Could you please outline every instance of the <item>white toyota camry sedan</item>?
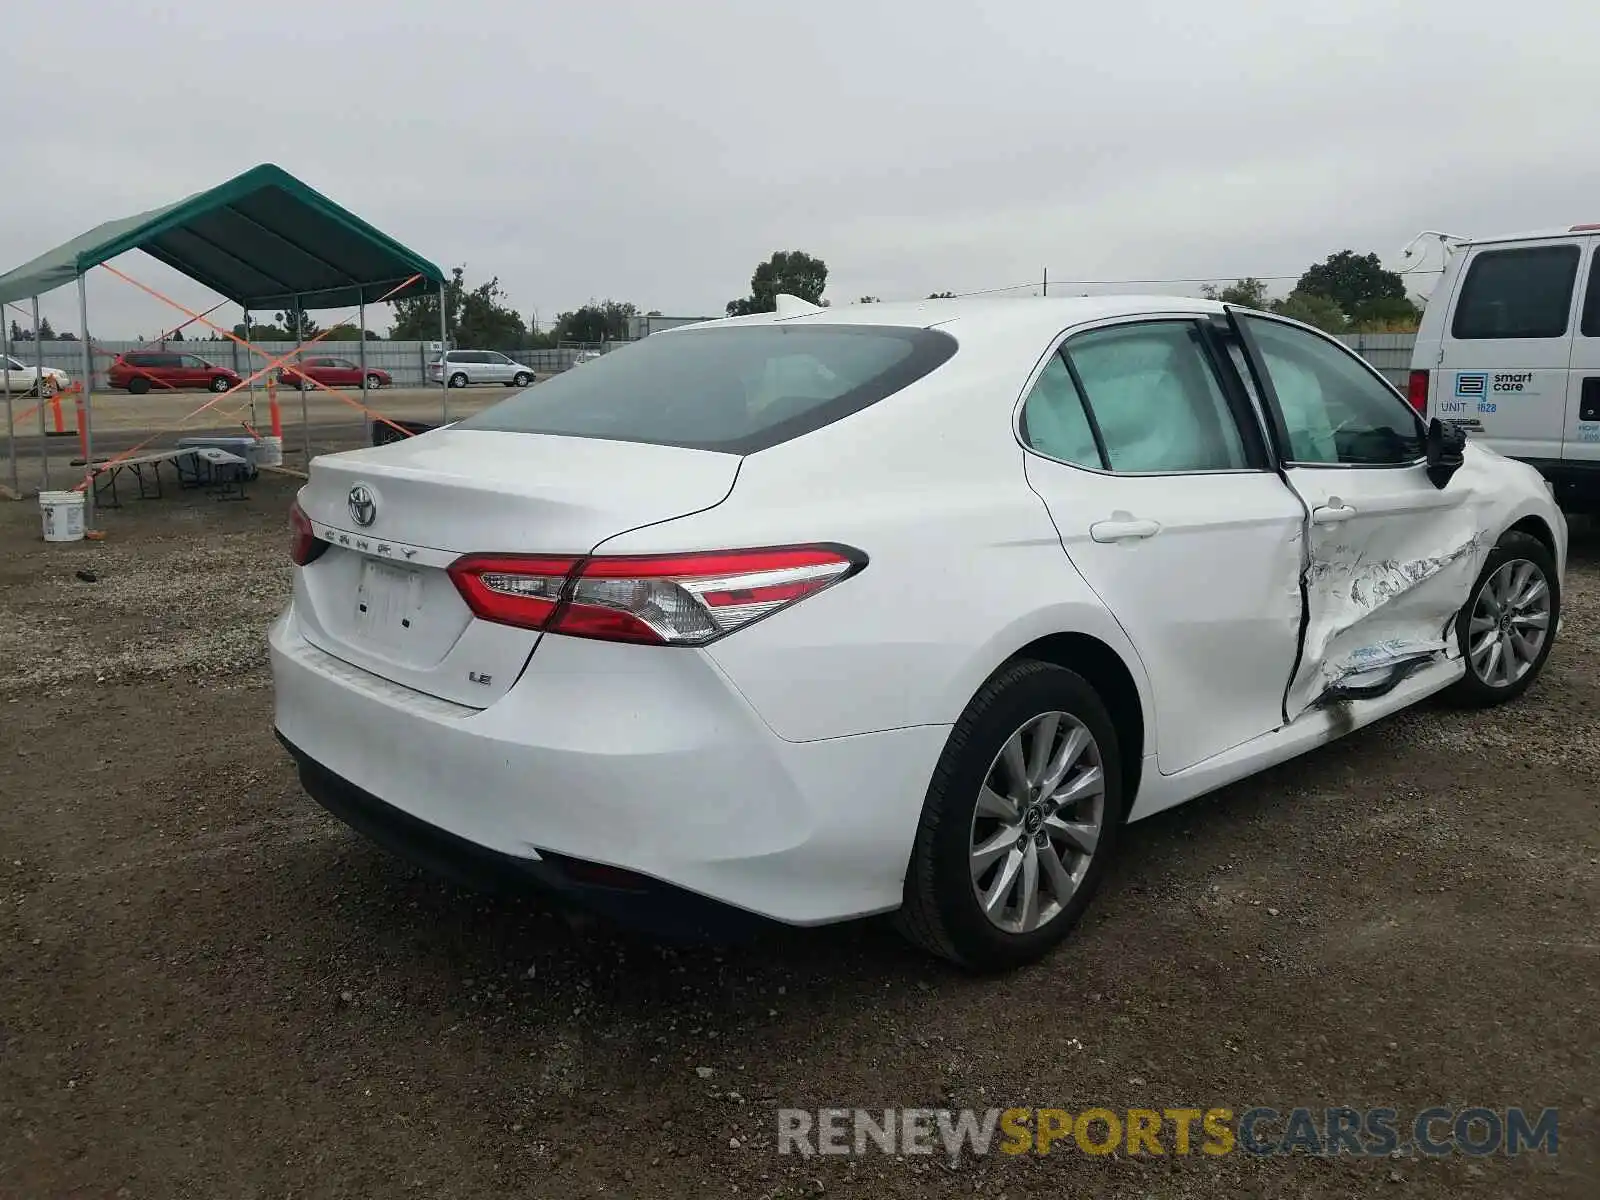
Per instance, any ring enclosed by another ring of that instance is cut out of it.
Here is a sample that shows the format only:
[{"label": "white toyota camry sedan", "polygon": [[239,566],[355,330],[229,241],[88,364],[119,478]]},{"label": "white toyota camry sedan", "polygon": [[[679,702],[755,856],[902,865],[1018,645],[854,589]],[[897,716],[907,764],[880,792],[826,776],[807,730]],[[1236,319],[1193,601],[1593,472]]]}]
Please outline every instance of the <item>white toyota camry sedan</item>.
[{"label": "white toyota camry sedan", "polygon": [[972,969],[1003,969],[1038,957],[1065,935],[1092,897],[1123,825],[1252,774],[1442,691],[1470,706],[1514,699],[1540,675],[1558,628],[1567,525],[1540,475],[1418,415],[1363,359],[1314,329],[1266,314],[1176,296],[952,301],[820,309],[783,297],[778,311],[659,333],[445,427],[402,442],[316,458],[293,510],[294,599],[270,631],[278,732],[314,799],[380,844],[477,885],[524,882],[634,919],[816,924],[892,912],[910,938]]}]

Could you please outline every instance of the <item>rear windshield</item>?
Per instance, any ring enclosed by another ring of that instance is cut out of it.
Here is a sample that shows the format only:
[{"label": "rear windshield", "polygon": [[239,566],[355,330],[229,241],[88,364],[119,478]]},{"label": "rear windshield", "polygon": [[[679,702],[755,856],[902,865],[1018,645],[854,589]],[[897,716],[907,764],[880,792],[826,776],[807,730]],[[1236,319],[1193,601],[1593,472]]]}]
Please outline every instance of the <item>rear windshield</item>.
[{"label": "rear windshield", "polygon": [[458,423],[457,428],[585,437],[687,447],[740,454],[755,452],[813,431],[879,401],[931,372],[955,354],[956,341],[947,334],[925,329],[835,325],[767,325],[665,333],[651,336],[537,385]]}]

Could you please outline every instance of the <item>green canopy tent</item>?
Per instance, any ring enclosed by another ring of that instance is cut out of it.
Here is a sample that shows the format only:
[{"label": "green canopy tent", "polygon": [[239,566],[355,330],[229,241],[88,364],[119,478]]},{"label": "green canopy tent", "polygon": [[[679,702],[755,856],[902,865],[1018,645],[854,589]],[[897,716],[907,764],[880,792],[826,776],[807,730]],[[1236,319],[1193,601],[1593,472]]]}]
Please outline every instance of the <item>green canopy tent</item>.
[{"label": "green canopy tent", "polygon": [[[263,164],[212,188],[166,206],[101,225],[0,276],[0,304],[32,298],[37,326],[37,297],[73,281],[78,283],[84,361],[85,427],[92,454],[91,389],[93,375],[84,276],[90,269],[137,248],[249,311],[296,311],[355,306],[362,310],[361,327],[365,331],[364,305],[381,299],[394,300],[439,291],[443,343],[444,276],[440,268],[273,164]],[[14,487],[16,474],[15,435],[8,422]],[[302,411],[309,462],[309,432],[302,381]]]}]

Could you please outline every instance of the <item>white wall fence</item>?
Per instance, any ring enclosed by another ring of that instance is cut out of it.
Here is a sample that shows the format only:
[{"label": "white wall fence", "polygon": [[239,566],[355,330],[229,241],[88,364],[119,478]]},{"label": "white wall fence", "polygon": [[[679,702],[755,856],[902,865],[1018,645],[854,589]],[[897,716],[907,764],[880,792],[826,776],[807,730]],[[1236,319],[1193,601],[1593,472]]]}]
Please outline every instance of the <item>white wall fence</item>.
[{"label": "white wall fence", "polygon": [[[262,368],[268,361],[231,342],[197,341],[171,342],[162,347],[131,342],[95,342],[95,390],[105,389],[105,372],[115,355],[126,351],[158,349],[193,354],[246,375]],[[390,372],[397,387],[417,387],[426,385],[426,364],[433,354],[429,341],[366,341],[366,364]],[[1404,391],[1415,335],[1405,334],[1348,334],[1340,338]],[[550,350],[503,351],[540,373],[555,373],[569,368],[584,349],[606,351],[630,344],[623,341],[589,347],[567,346]],[[75,380],[82,375],[82,345],[77,341],[51,341],[40,343],[45,366],[63,369]],[[327,341],[307,351],[309,357],[338,357],[360,362],[361,343]],[[31,340],[12,344],[12,355],[29,366],[35,362],[35,348]],[[274,358],[293,352],[294,344],[286,342],[264,342],[258,347]]]}]

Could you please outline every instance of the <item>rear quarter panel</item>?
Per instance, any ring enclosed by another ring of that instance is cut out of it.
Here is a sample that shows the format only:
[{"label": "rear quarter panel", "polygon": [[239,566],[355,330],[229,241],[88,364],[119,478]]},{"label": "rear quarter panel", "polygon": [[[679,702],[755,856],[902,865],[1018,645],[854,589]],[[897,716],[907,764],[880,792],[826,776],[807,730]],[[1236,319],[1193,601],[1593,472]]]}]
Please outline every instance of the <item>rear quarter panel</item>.
[{"label": "rear quarter panel", "polygon": [[1014,652],[1037,638],[1064,632],[1085,632],[1109,644],[1137,679],[1150,731],[1149,692],[1136,657],[1116,623],[1071,566],[1044,505],[1028,486],[1009,418],[1020,390],[1045,345],[1020,347],[992,369],[939,370],[917,385],[820,431],[746,458],[729,499],[707,511],[612,538],[596,549],[600,553],[648,553],[828,541],[848,544],[866,553],[870,564],[858,575],[709,646],[707,652],[780,737],[805,741],[956,720],[985,679]]}]

